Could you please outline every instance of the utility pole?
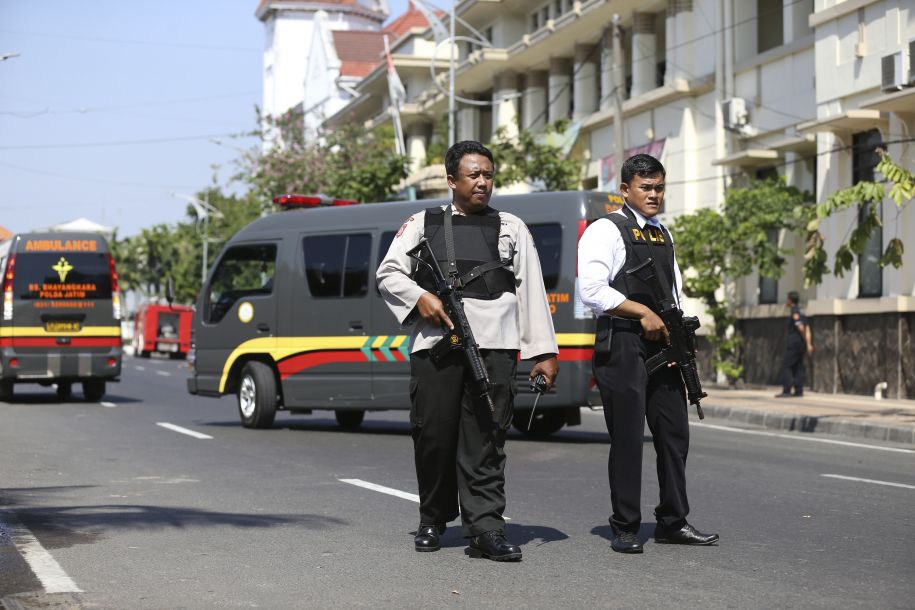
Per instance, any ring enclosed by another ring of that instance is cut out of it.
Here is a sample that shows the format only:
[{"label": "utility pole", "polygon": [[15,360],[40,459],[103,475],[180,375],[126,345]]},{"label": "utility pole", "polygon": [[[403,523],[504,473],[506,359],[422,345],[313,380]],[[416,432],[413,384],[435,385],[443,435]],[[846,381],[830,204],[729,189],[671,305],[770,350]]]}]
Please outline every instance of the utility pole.
[{"label": "utility pole", "polygon": [[456,11],[455,6],[458,0],[452,0],[450,14],[449,72],[449,91],[448,110],[449,132],[449,148],[456,143],[456,120],[455,79],[455,63],[456,41],[455,37],[456,31]]},{"label": "utility pole", "polygon": [[622,33],[619,14],[614,14],[612,20],[613,85],[614,115],[615,159],[614,167],[618,188],[619,182],[620,170],[624,161],[625,147],[623,123],[623,111],[622,107],[625,87],[625,80],[622,59]]}]

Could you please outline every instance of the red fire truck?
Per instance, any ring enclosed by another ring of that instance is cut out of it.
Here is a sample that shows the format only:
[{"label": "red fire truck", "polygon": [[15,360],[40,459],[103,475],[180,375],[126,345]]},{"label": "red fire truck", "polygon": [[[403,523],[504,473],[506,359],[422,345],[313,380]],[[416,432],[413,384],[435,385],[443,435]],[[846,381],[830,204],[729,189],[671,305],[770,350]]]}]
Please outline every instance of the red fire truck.
[{"label": "red fire truck", "polygon": [[186,358],[190,348],[193,307],[184,305],[165,305],[147,304],[141,306],[136,314],[133,339],[134,355],[141,357],[148,357],[154,352],[166,354],[175,359]]}]

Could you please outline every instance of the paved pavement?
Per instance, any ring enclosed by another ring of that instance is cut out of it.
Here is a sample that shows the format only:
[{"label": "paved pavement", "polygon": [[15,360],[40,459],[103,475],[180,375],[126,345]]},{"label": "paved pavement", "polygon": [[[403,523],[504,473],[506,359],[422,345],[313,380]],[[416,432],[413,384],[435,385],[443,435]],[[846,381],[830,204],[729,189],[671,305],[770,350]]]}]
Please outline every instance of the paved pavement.
[{"label": "paved pavement", "polygon": [[915,400],[880,400],[867,396],[806,392],[803,397],[775,398],[781,388],[751,389],[739,390],[709,386],[704,388],[709,395],[702,404],[706,416],[718,419],[727,419],[774,429],[834,434],[900,443],[915,444]]}]

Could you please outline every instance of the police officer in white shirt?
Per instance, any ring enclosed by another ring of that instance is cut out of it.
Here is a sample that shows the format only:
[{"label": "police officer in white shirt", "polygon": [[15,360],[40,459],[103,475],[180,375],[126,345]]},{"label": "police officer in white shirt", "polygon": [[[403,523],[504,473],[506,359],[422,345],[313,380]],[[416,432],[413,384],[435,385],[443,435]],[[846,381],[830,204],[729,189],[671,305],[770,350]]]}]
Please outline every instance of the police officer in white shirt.
[{"label": "police officer in white shirt", "polygon": [[[428,209],[409,217],[395,237],[376,274],[384,301],[402,324],[416,323],[411,336],[411,421],[420,504],[420,523],[414,542],[416,551],[438,551],[445,524],[460,515],[473,553],[497,561],[518,561],[522,555],[520,548],[507,540],[504,533],[504,438],[512,419],[515,374],[519,358],[536,360],[530,376],[544,374],[550,387],[558,372],[558,349],[536,248],[529,230],[518,217],[489,207],[495,169],[491,152],[476,141],[455,143],[446,153],[445,164],[453,203]],[[428,278],[422,270],[413,274],[414,262],[406,253],[426,238],[442,269],[447,271],[451,258],[463,292],[465,312],[493,385],[491,393],[494,413],[472,392],[465,389],[468,373],[463,354],[456,350],[435,364],[428,350],[443,338],[443,326],[454,327]],[[449,254],[448,232],[454,253]]]},{"label": "police officer in white shirt", "polygon": [[655,542],[707,546],[718,542],[718,534],[702,534],[685,521],[689,510],[685,482],[685,466],[689,442],[688,412],[682,379],[677,367],[669,367],[649,377],[644,363],[670,340],[649,287],[626,272],[650,257],[654,260],[660,277],[670,281],[676,300],[681,301],[681,276],[669,231],[656,219],[664,201],[666,172],[662,164],[651,155],[639,154],[627,159],[620,170],[620,190],[627,203],[621,209],[592,223],[583,234],[578,247],[579,286],[583,303],[598,316],[593,368],[604,406],[604,414],[611,441],[608,467],[612,509],[610,520],[614,536],[610,547],[620,553],[642,553],[643,546],[638,534],[641,522],[640,501],[644,425],[647,418],[656,452],[660,500],[654,511],[657,523],[654,533]]}]

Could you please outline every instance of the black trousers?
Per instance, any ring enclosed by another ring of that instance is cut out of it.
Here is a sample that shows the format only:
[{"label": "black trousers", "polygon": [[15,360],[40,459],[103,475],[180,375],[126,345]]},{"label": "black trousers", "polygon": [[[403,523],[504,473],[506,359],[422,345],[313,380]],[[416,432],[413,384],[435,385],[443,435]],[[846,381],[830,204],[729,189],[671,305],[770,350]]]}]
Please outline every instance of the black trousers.
[{"label": "black trousers", "polygon": [[804,357],[806,350],[806,346],[804,342],[800,340],[789,339],[785,354],[781,376],[784,394],[790,393],[793,386],[795,394],[802,394],[804,389],[805,379],[805,374]]},{"label": "black trousers", "polygon": [[496,412],[491,414],[488,406],[464,386],[470,379],[464,355],[456,350],[436,366],[431,360],[427,349],[411,354],[411,421],[420,504],[420,524],[444,524],[461,515],[465,537],[475,536],[491,530],[503,530],[505,505],[504,476],[506,457],[504,450],[505,436],[512,418],[517,362],[517,350],[481,350],[487,370],[494,387],[491,392]]},{"label": "black trousers", "polygon": [[635,332],[615,330],[611,338],[609,353],[594,351],[593,368],[604,406],[604,414],[611,442],[608,464],[612,511],[610,522],[616,529],[637,532],[641,522],[640,500],[644,426],[647,419],[655,450],[660,499],[654,511],[658,526],[669,529],[679,529],[685,523],[689,508],[686,490],[685,469],[689,443],[688,414],[683,383],[678,368],[667,368],[649,377],[644,362],[661,348],[658,343],[645,341]]}]

